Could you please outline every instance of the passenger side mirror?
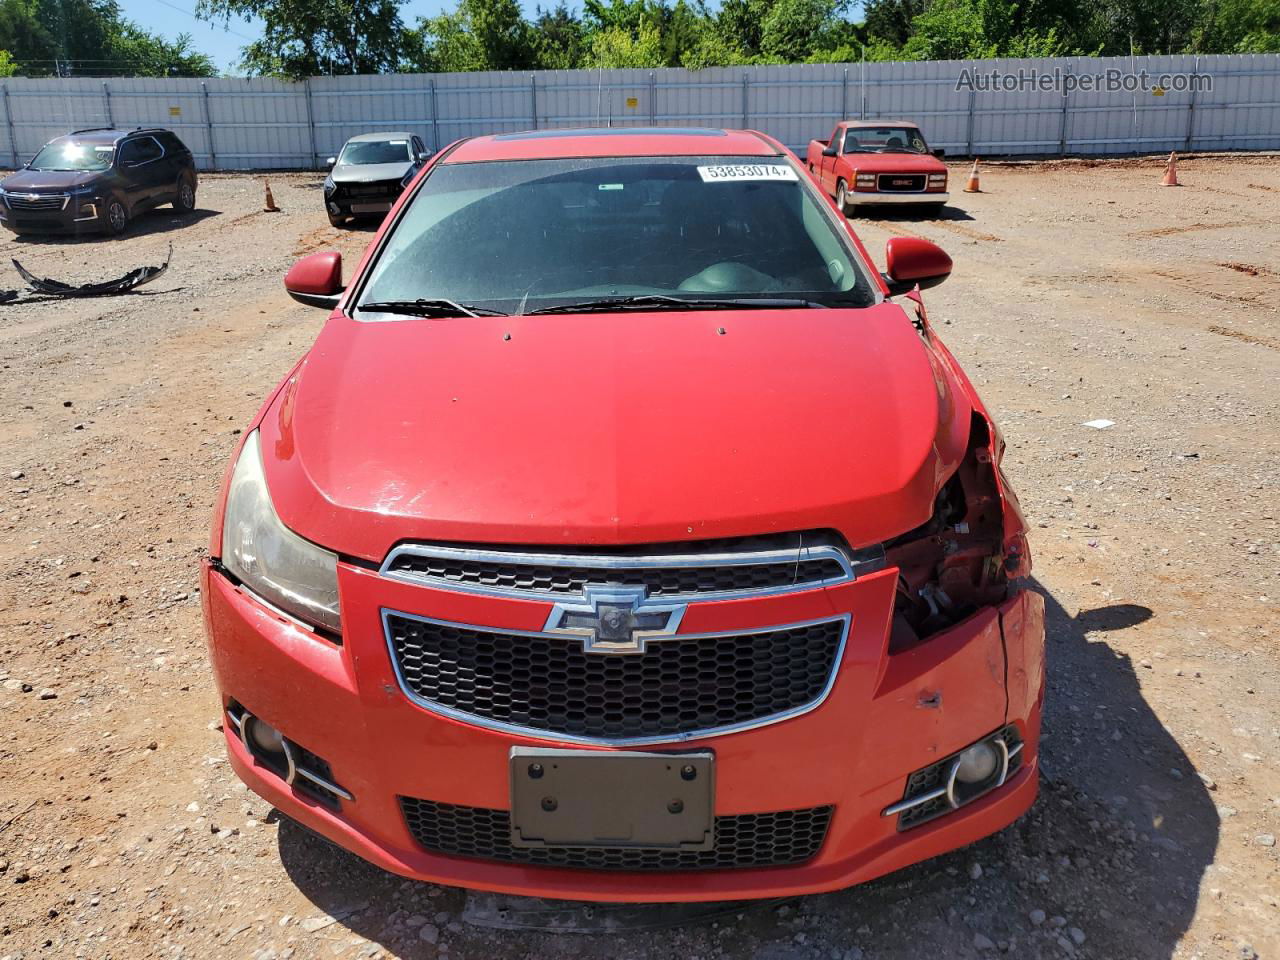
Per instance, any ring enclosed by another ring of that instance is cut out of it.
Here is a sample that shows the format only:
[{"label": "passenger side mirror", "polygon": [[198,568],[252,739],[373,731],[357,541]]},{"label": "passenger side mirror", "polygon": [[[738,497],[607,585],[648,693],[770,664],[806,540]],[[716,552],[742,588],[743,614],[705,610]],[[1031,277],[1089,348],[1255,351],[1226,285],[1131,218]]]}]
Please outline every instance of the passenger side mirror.
[{"label": "passenger side mirror", "polygon": [[286,274],[284,284],[287,292],[295,300],[306,305],[329,309],[335,308],[344,289],[342,278],[342,254],[335,252],[322,252],[306,256],[296,261]]},{"label": "passenger side mirror", "polygon": [[932,151],[933,156],[939,159],[943,159],[945,157],[946,153],[945,149],[938,148]]},{"label": "passenger side mirror", "polygon": [[833,145],[830,145],[823,149],[823,156],[829,157],[833,157],[837,155],[837,147]]},{"label": "passenger side mirror", "polygon": [[338,158],[331,156],[326,159],[326,169],[332,169],[336,164]]},{"label": "passenger side mirror", "polygon": [[418,162],[424,162],[430,158],[431,154],[425,151],[417,153],[416,158]]},{"label": "passenger side mirror", "polygon": [[950,274],[953,264],[951,258],[940,248],[928,240],[912,236],[894,236],[887,241],[885,254],[886,270],[882,276],[889,288],[889,296],[896,296],[908,292],[918,285],[922,289],[933,287],[944,281]]}]

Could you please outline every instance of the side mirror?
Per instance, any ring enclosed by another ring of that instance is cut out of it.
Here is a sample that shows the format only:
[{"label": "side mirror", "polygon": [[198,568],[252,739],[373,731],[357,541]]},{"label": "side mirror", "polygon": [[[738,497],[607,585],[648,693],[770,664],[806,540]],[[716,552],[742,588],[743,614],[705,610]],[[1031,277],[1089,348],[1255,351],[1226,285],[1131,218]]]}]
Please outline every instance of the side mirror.
[{"label": "side mirror", "polygon": [[331,156],[326,159],[326,169],[332,169],[336,164],[338,158]]},{"label": "side mirror", "polygon": [[938,148],[932,151],[933,156],[939,159],[945,158],[946,153],[945,149]]},{"label": "side mirror", "polygon": [[418,162],[424,162],[430,158],[431,154],[425,151],[417,153],[416,158]]},{"label": "side mirror", "polygon": [[829,157],[833,157],[837,155],[837,146],[830,145],[823,149],[823,156]]},{"label": "side mirror", "polygon": [[335,308],[344,289],[342,281],[342,254],[335,252],[323,252],[309,255],[298,260],[287,272],[284,281],[285,289],[294,300],[307,305],[328,309]]},{"label": "side mirror", "polygon": [[888,287],[890,296],[895,296],[908,292],[916,286],[925,289],[938,285],[949,276],[953,265],[951,258],[938,246],[922,238],[911,236],[894,236],[887,241],[885,254],[886,270],[883,277]]}]

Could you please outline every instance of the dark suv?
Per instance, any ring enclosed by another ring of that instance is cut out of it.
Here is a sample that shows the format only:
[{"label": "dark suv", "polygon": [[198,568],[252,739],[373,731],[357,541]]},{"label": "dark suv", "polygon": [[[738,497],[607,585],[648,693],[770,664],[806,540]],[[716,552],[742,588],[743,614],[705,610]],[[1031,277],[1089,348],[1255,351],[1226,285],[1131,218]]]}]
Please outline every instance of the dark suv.
[{"label": "dark suv", "polygon": [[17,233],[41,231],[101,231],[123,234],[133,215],[167,202],[183,213],[194,209],[197,179],[193,155],[174,133],[158,128],[127,131],[110,128],[81,129],[48,142],[23,169],[0,181],[0,224]]}]

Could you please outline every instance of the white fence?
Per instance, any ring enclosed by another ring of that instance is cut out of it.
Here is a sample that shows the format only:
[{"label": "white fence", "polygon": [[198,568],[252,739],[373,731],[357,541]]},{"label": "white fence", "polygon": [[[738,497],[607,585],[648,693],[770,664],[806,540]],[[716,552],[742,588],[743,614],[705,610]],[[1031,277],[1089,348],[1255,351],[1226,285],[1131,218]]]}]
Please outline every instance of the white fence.
[{"label": "white fence", "polygon": [[[435,150],[463,136],[536,128],[585,126],[722,126],[759,128],[801,152],[810,138],[825,137],[836,120],[846,117],[900,118],[918,121],[933,146],[964,155],[1038,155],[1147,153],[1174,150],[1280,150],[1280,55],[1237,55],[805,65],[737,68],[573,71],[319,77],[296,84],[267,79],[8,79],[3,82],[4,125],[0,127],[0,162],[21,163],[52,137],[83,127],[158,125],[176,130],[206,169],[317,168],[352,134],[380,129],[411,130]],[[1122,74],[1194,74],[1211,77],[1212,89],[1191,92],[1103,91],[1028,89],[997,93],[956,87],[963,71],[1010,74],[1034,69],[1040,76]]]}]

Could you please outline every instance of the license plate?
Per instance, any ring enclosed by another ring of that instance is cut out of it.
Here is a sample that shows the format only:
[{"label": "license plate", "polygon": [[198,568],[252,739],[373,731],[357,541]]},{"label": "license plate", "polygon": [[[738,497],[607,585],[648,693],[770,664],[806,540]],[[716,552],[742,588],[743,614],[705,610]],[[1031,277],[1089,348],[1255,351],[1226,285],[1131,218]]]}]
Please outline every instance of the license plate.
[{"label": "license plate", "polygon": [[371,213],[386,212],[390,210],[391,206],[391,202],[364,202],[362,203],[351,203],[351,211],[354,213]]},{"label": "license plate", "polygon": [[631,847],[706,850],[713,846],[714,755],[709,752],[679,753],[610,752],[515,747],[510,754],[512,844],[518,847]]}]

